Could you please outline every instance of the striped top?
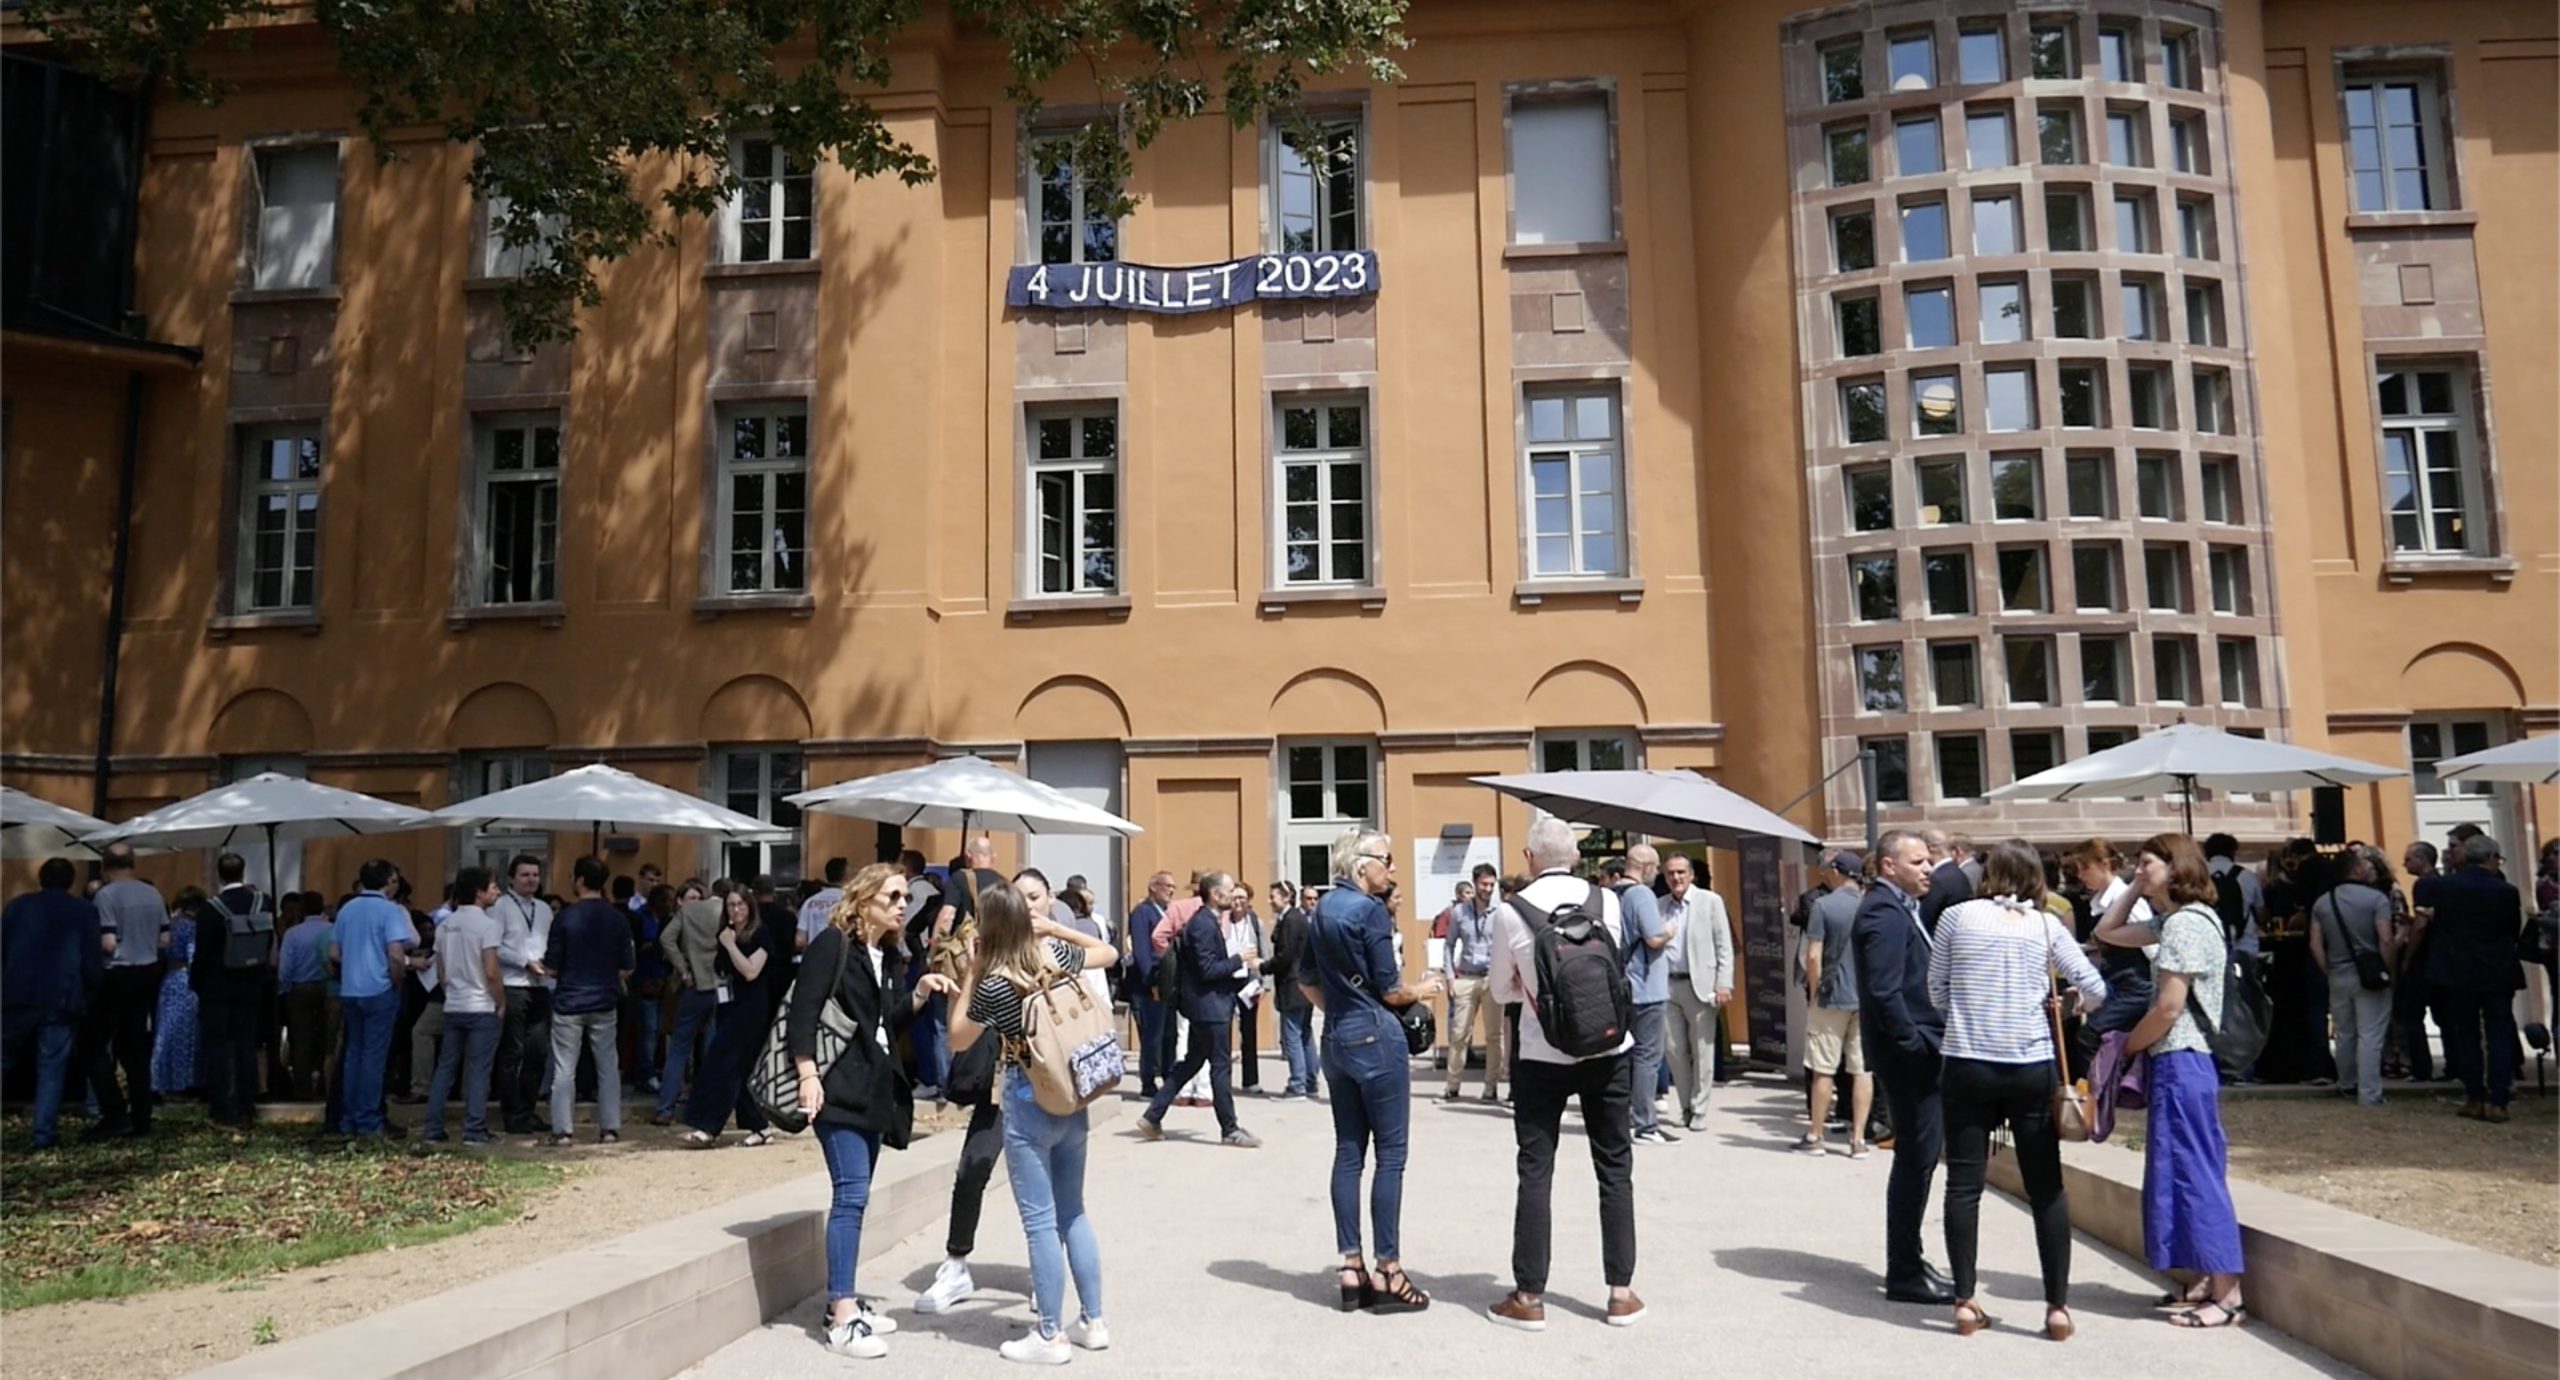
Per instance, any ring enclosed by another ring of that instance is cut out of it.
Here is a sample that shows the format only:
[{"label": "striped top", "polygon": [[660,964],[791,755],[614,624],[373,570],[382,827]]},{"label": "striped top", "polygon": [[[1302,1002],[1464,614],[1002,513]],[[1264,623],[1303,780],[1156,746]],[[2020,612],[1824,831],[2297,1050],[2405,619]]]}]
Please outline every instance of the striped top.
[{"label": "striped top", "polygon": [[2091,1008],[2105,1001],[2109,990],[2066,926],[2048,913],[2008,897],[1976,899],[1948,908],[1936,929],[1928,972],[1929,997],[1946,1018],[1942,1055],[2003,1064],[2035,1064],[2055,1059],[2051,1020],[2042,1003],[2051,992],[2051,971],[2059,969]]},{"label": "striped top", "polygon": [[[1019,1040],[1026,1032],[1023,1016],[1024,994],[1007,978],[992,975],[982,978],[968,1008],[968,1016],[995,1036]],[[1074,975],[1083,972],[1083,947],[1052,939],[1046,942],[1046,949],[1060,975]]]}]

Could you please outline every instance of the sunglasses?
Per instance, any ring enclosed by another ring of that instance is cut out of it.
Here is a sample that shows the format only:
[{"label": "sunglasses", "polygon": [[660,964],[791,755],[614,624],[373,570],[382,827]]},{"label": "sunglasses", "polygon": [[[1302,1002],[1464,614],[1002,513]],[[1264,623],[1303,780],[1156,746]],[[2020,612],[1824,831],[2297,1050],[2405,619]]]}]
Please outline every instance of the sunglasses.
[{"label": "sunglasses", "polygon": [[902,903],[908,899],[909,893],[902,890],[896,891],[882,891],[881,895],[882,899],[894,903]]}]

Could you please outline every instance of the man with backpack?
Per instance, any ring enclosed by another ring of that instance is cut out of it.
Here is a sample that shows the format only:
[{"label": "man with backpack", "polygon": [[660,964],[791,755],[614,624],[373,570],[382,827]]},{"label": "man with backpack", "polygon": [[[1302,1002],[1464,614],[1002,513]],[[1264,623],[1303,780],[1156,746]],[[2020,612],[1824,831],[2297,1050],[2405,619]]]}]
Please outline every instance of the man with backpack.
[{"label": "man with backpack", "polygon": [[266,994],[273,981],[279,938],[273,904],[245,879],[245,860],[237,853],[225,852],[216,861],[219,889],[204,902],[197,915],[197,942],[187,981],[197,995],[202,1064],[199,1069],[212,1122],[242,1127],[252,1120],[258,1083],[258,1059]]},{"label": "man with backpack", "polygon": [[2213,907],[2221,922],[2229,957],[2220,1029],[2213,1033],[2217,1066],[2225,1083],[2249,1081],[2271,1030],[2273,1011],[2258,965],[2261,951],[2260,922],[2266,910],[2266,889],[2256,873],[2237,864],[2238,841],[2229,833],[2216,833],[2206,838],[2203,849],[2214,888]]},{"label": "man with backpack", "polygon": [[1519,1178],[1514,1224],[1513,1291],[1487,1309],[1492,1321],[1525,1331],[1543,1331],[1552,1234],[1551,1193],[1565,1105],[1578,1097],[1598,1184],[1608,1325],[1633,1326],[1646,1307],[1630,1287],[1637,1259],[1633,1180],[1633,1103],[1653,1089],[1637,1089],[1633,1061],[1634,1005],[1626,971],[1618,897],[1572,874],[1579,852],[1570,826],[1549,816],[1532,824],[1525,853],[1534,877],[1498,909],[1491,970],[1492,996],[1522,1006],[1512,1068]]}]

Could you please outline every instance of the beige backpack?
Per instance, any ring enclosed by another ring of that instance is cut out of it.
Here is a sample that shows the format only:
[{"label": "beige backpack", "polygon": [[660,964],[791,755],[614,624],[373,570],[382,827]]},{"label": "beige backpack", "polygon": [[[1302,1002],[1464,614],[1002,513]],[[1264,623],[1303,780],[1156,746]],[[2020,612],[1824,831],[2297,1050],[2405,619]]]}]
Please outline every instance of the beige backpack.
[{"label": "beige backpack", "polygon": [[1045,975],[1047,985],[1023,994],[1022,1014],[1025,1033],[1009,1052],[1028,1076],[1037,1105],[1054,1116],[1074,1114],[1117,1087],[1126,1075],[1126,1061],[1110,1011],[1076,975],[1053,970]]}]

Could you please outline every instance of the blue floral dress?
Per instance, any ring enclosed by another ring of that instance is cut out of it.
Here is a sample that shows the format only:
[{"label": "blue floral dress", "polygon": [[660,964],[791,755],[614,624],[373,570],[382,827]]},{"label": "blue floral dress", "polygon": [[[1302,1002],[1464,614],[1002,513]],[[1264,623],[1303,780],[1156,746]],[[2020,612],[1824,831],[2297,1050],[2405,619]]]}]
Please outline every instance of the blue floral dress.
[{"label": "blue floral dress", "polygon": [[173,919],[169,945],[164,954],[170,965],[164,976],[157,1005],[151,1073],[152,1088],[163,1095],[192,1091],[198,1086],[198,996],[189,984],[189,968],[195,952],[196,924],[192,917],[183,916]]}]

